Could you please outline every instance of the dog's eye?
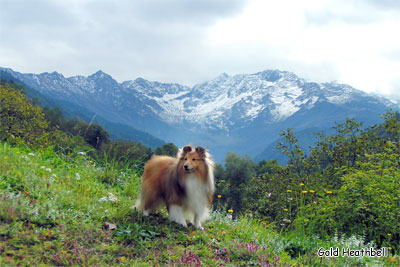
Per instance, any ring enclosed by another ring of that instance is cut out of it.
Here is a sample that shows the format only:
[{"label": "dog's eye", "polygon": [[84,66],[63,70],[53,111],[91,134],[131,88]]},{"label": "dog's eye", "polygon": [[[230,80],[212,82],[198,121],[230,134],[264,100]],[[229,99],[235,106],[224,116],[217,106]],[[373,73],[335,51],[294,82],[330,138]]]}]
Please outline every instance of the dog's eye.
[{"label": "dog's eye", "polygon": [[187,160],[187,158],[184,158],[184,160]]},{"label": "dog's eye", "polygon": [[197,159],[193,158],[192,161],[195,161]]}]

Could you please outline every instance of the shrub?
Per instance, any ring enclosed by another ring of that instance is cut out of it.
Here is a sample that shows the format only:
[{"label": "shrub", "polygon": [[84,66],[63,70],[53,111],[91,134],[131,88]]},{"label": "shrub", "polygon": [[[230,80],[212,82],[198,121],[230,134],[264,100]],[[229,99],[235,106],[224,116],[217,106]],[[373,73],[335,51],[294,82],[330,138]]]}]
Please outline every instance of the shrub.
[{"label": "shrub", "polygon": [[0,85],[0,137],[1,141],[8,141],[12,143],[24,142],[29,145],[39,145],[46,143],[45,132],[48,126],[48,122],[45,119],[40,107],[30,104],[28,98],[20,91],[6,84],[4,85]]},{"label": "shrub", "polygon": [[341,235],[349,236],[354,235],[362,236],[366,242],[374,241],[379,246],[386,246],[391,247],[398,251],[400,248],[400,187],[400,171],[398,170],[397,159],[393,153],[388,155],[379,154],[375,155],[370,155],[370,162],[361,164],[361,170],[352,170],[342,178],[343,182],[341,188],[330,197],[322,199],[316,208],[317,212],[316,214],[314,227],[318,226],[316,232],[322,235],[326,234],[331,235],[336,232]]}]

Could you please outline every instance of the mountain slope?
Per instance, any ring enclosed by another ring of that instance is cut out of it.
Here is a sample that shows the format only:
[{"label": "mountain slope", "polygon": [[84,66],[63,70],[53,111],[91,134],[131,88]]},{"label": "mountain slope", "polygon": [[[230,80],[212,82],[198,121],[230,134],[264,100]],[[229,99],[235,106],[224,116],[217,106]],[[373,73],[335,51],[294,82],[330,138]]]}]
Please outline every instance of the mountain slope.
[{"label": "mountain slope", "polygon": [[140,129],[164,140],[181,146],[190,142],[208,147],[218,162],[222,160],[227,151],[257,155],[278,138],[281,131],[290,127],[299,132],[314,127],[322,130],[332,127],[335,122],[341,123],[348,117],[361,121],[368,125],[377,122],[382,114],[389,108],[399,109],[395,104],[384,98],[367,94],[350,86],[336,83],[318,83],[306,81],[287,71],[267,70],[252,74],[242,74],[231,76],[224,73],[212,80],[193,86],[192,88],[174,83],[151,82],[141,78],[135,80],[119,83],[109,75],[101,71],[87,77],[77,76],[66,78],[58,73],[24,74],[5,69],[8,72],[41,93],[58,101],[69,101],[94,113],[108,121]]},{"label": "mountain slope", "polygon": [[[48,75],[44,74],[39,75],[46,78],[42,80],[34,75],[27,75],[29,78],[23,77],[26,76],[14,72],[10,72],[10,69],[0,69],[0,79],[5,82],[20,83],[25,85],[27,97],[38,99],[41,106],[51,108],[60,107],[66,117],[70,119],[73,118],[78,118],[88,122],[92,121],[101,125],[109,132],[112,139],[121,139],[134,141],[153,148],[158,147],[166,143],[162,139],[155,137],[148,133],[137,129],[129,125],[115,122],[106,119],[87,107],[86,105],[82,105],[80,98],[78,96],[77,101],[73,102],[69,97],[63,97],[62,93],[54,92],[53,84],[60,90],[64,90],[67,88],[66,92],[68,95],[68,89],[72,87],[66,83],[59,83],[53,78],[55,77],[59,78],[64,76],[54,73]],[[48,88],[53,88],[52,91]]]}]

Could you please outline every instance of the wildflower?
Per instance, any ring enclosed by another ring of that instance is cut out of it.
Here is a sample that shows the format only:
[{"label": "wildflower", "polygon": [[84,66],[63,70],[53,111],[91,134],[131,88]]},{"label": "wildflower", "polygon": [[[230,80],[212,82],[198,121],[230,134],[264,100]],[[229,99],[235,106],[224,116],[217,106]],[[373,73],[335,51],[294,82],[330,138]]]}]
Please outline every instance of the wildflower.
[{"label": "wildflower", "polygon": [[386,235],[390,237],[391,235],[391,233],[389,233]]},{"label": "wildflower", "polygon": [[190,236],[194,236],[195,233],[193,232],[191,232]]},{"label": "wildflower", "polygon": [[233,218],[231,214],[227,216],[229,217],[228,218],[232,220]]},{"label": "wildflower", "polygon": [[229,209],[228,212],[229,213],[233,213],[234,212],[233,209]]},{"label": "wildflower", "polygon": [[121,262],[122,261],[126,261],[126,259],[123,255],[122,257],[120,257]]},{"label": "wildflower", "polygon": [[332,194],[332,191],[326,191],[327,194]]},{"label": "wildflower", "polygon": [[35,154],[33,153],[28,153],[28,156],[35,156]]},{"label": "wildflower", "polygon": [[112,193],[108,193],[108,200],[111,202],[116,202],[117,200],[117,199]]},{"label": "wildflower", "polygon": [[76,173],[75,178],[76,180],[80,180],[81,178],[79,173]]},{"label": "wildflower", "polygon": [[110,194],[109,192],[107,197],[103,197],[98,200],[100,202],[108,202],[106,201],[113,202],[111,203],[117,202],[117,198],[111,193]]},{"label": "wildflower", "polygon": [[316,192],[313,190],[309,190],[310,193],[313,194]]},{"label": "wildflower", "polygon": [[307,191],[302,191],[303,194],[307,194],[309,192]]},{"label": "wildflower", "polygon": [[269,199],[271,197],[271,193],[268,193],[267,197],[268,196]]},{"label": "wildflower", "polygon": [[284,208],[283,210],[284,212],[288,212],[288,209]]},{"label": "wildflower", "polygon": [[51,168],[46,168],[45,171],[50,172],[51,172]]},{"label": "wildflower", "polygon": [[222,196],[221,195],[217,195],[217,198],[222,198]]},{"label": "wildflower", "polygon": [[84,152],[79,152],[76,154],[84,156],[87,154]]},{"label": "wildflower", "polygon": [[300,183],[300,186],[303,187],[306,185],[304,183]]},{"label": "wildflower", "polygon": [[293,191],[289,189],[288,188],[287,193],[291,193]]}]

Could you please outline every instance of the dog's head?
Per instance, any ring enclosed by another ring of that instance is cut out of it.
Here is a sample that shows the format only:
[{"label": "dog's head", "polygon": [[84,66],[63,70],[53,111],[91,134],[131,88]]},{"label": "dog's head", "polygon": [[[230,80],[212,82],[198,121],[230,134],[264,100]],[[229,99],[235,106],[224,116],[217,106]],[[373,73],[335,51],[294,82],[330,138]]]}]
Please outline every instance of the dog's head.
[{"label": "dog's head", "polygon": [[178,158],[180,161],[180,166],[185,172],[190,173],[195,171],[200,168],[204,168],[205,164],[206,154],[206,150],[203,148],[198,146],[193,149],[191,145],[188,145],[184,147],[178,152]]}]

